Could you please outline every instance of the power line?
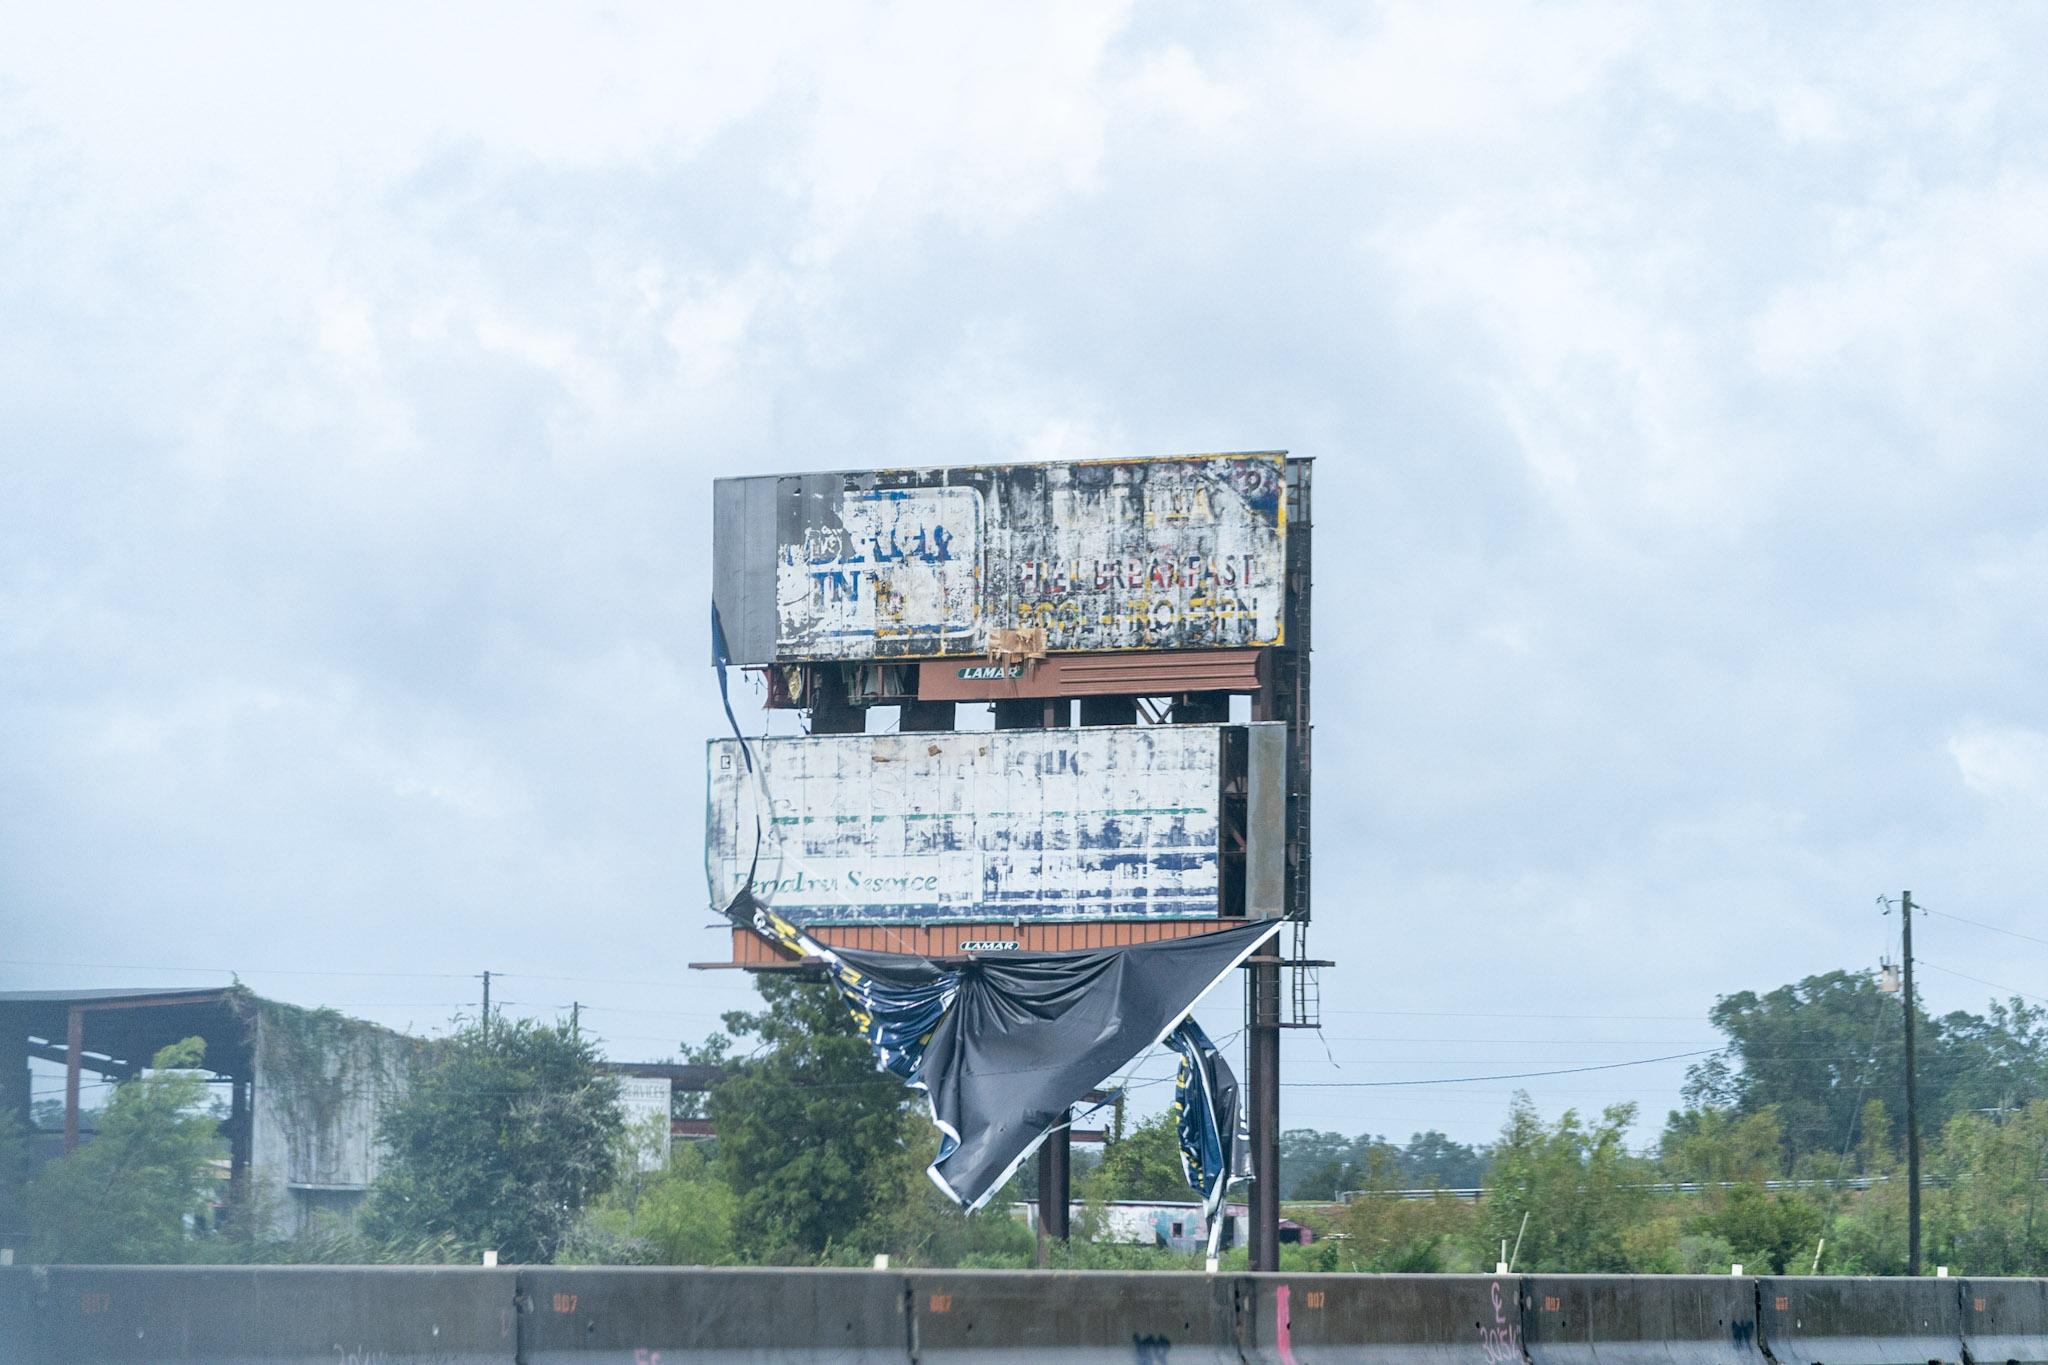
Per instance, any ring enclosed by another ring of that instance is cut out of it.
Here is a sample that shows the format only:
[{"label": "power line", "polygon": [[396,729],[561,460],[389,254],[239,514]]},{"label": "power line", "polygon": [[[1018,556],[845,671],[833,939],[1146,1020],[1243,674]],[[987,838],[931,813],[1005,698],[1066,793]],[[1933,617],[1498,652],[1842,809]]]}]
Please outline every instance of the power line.
[{"label": "power line", "polygon": [[1930,962],[1923,957],[1916,957],[1916,964],[1953,976],[2039,1003],[2048,1004],[2048,998],[1946,968]]},{"label": "power line", "polygon": [[1322,1082],[1303,1082],[1293,1084],[1298,1089],[1411,1087],[1416,1086],[1454,1084],[1470,1082],[1523,1079],[1616,1069],[1711,1055],[1727,1051],[1725,1047],[1634,1060],[1539,1071],[1478,1076],[1438,1078],[1408,1081]]},{"label": "power line", "polygon": [[2044,946],[2048,946],[2048,939],[2032,935],[1947,912],[1930,909],[1923,904],[1916,902],[1915,907],[1925,913],[1931,914]]},{"label": "power line", "polygon": [[[504,973],[504,975],[523,980],[546,981],[586,984],[602,984],[650,987],[660,989],[677,989],[679,980],[665,980],[577,976],[563,976],[534,973]],[[692,992],[711,990],[733,993],[752,992],[753,987],[691,981],[689,988]]]},{"label": "power line", "polygon": [[1511,1013],[1468,1011],[1384,1010],[1366,1009],[1324,1009],[1323,1014],[1447,1018],[1608,1020],[1613,1021],[1699,1022],[1699,1015],[1676,1016],[1660,1015],[1592,1014],[1544,1012]]}]

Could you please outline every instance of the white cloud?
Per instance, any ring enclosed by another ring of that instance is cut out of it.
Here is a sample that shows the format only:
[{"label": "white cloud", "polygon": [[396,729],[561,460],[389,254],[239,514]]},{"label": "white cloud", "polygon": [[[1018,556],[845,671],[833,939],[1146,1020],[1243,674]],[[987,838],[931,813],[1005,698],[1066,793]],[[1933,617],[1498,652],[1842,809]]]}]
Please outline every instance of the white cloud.
[{"label": "white cloud", "polygon": [[[1397,1007],[1694,1014],[1713,993],[1861,960],[1860,907],[1905,876],[1984,906],[2030,892],[2044,782],[2041,426],[2046,22],[2025,11],[1380,5],[1361,11],[1054,5],[996,10],[927,5],[752,9],[170,11],[97,23],[23,11],[0,55],[0,431],[0,860],[29,935],[85,928],[165,957],[193,935],[393,969],[394,955],[455,965],[645,978],[716,951],[696,903],[701,741],[721,723],[701,664],[708,480],[771,469],[1286,445],[1319,458],[1319,943],[1345,962],[1324,984]],[[1709,920],[1726,931],[1680,974],[1644,970],[1641,944]],[[476,963],[481,924],[519,961]]]},{"label": "white cloud", "polygon": [[1951,735],[1946,747],[1964,784],[1973,792],[1992,801],[2040,804],[2048,800],[2048,732],[2024,726],[1996,726],[1975,723]]}]

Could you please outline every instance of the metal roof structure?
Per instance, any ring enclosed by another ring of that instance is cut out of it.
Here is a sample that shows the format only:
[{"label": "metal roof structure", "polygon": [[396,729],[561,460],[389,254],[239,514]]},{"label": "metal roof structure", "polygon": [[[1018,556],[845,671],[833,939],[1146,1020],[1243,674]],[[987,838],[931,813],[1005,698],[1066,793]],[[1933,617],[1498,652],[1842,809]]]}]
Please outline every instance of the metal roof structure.
[{"label": "metal roof structure", "polygon": [[[245,1098],[255,1064],[249,1003],[255,999],[244,987],[165,987],[0,991],[0,1114],[12,1110],[15,1122],[26,1122],[32,1109],[31,1059],[64,1065],[64,1150],[75,1149],[80,1139],[80,1087],[84,1072],[119,1081],[143,1071],[160,1049],[194,1035],[206,1041],[205,1069],[233,1083],[232,1116],[226,1128],[236,1171],[246,1169],[249,1148]],[[0,1191],[0,1239],[20,1217],[13,1191]]]},{"label": "metal roof structure", "polygon": [[0,991],[0,1005],[52,1003],[65,1004],[174,997],[219,995],[232,987],[191,987],[153,988],[97,988],[81,990],[32,990]]}]

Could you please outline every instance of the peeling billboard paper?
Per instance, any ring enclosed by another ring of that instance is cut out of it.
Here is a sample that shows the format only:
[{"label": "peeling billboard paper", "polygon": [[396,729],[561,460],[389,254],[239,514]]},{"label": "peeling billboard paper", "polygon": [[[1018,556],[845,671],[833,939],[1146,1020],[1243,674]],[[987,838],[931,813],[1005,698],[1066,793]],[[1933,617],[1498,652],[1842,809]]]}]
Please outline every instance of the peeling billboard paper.
[{"label": "peeling billboard paper", "polygon": [[768,807],[753,892],[798,924],[1201,918],[1218,914],[1221,888],[1223,730],[1216,726],[1152,726],[1059,730],[765,738],[750,742],[759,776],[749,774],[740,741],[723,738],[710,743],[706,855],[713,905],[726,905],[746,883],[753,860],[757,804],[765,790]]},{"label": "peeling billboard paper", "polygon": [[986,655],[997,630],[1044,631],[1048,652],[1249,648],[1282,643],[1285,579],[1284,455],[1249,454],[720,479],[714,491],[714,595],[731,631],[738,664]]}]

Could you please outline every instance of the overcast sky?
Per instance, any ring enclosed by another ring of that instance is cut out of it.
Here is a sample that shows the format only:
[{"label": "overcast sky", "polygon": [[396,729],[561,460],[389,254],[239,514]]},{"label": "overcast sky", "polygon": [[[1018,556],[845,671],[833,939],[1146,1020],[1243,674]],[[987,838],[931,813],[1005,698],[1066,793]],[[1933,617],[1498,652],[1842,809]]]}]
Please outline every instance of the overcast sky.
[{"label": "overcast sky", "polygon": [[[720,953],[702,881],[703,742],[720,729],[706,645],[709,481],[738,473],[1268,448],[1317,458],[1316,925],[1328,1038],[1288,1037],[1287,1126],[1489,1137],[1516,1083],[1366,1088],[1354,1084],[1583,1066],[1709,1048],[1715,995],[1875,962],[1897,927],[1873,902],[1908,885],[1937,910],[2048,937],[2048,545],[2042,377],[2048,365],[2048,11],[2028,6],[834,6],[510,7],[9,7],[0,41],[0,987],[249,982],[265,993],[424,1029],[444,1026],[489,967],[520,1013],[583,1002],[616,1056],[661,1056],[752,996],[741,978],[683,969]],[[1982,1009],[1995,983],[2048,997],[2048,947],[1931,917],[1921,935],[1928,1005]],[[1640,1099],[1651,1134],[1681,1083],[1677,1063],[1523,1081],[1547,1112]],[[1227,990],[1203,1014],[1220,1035],[1239,1010]]]}]

